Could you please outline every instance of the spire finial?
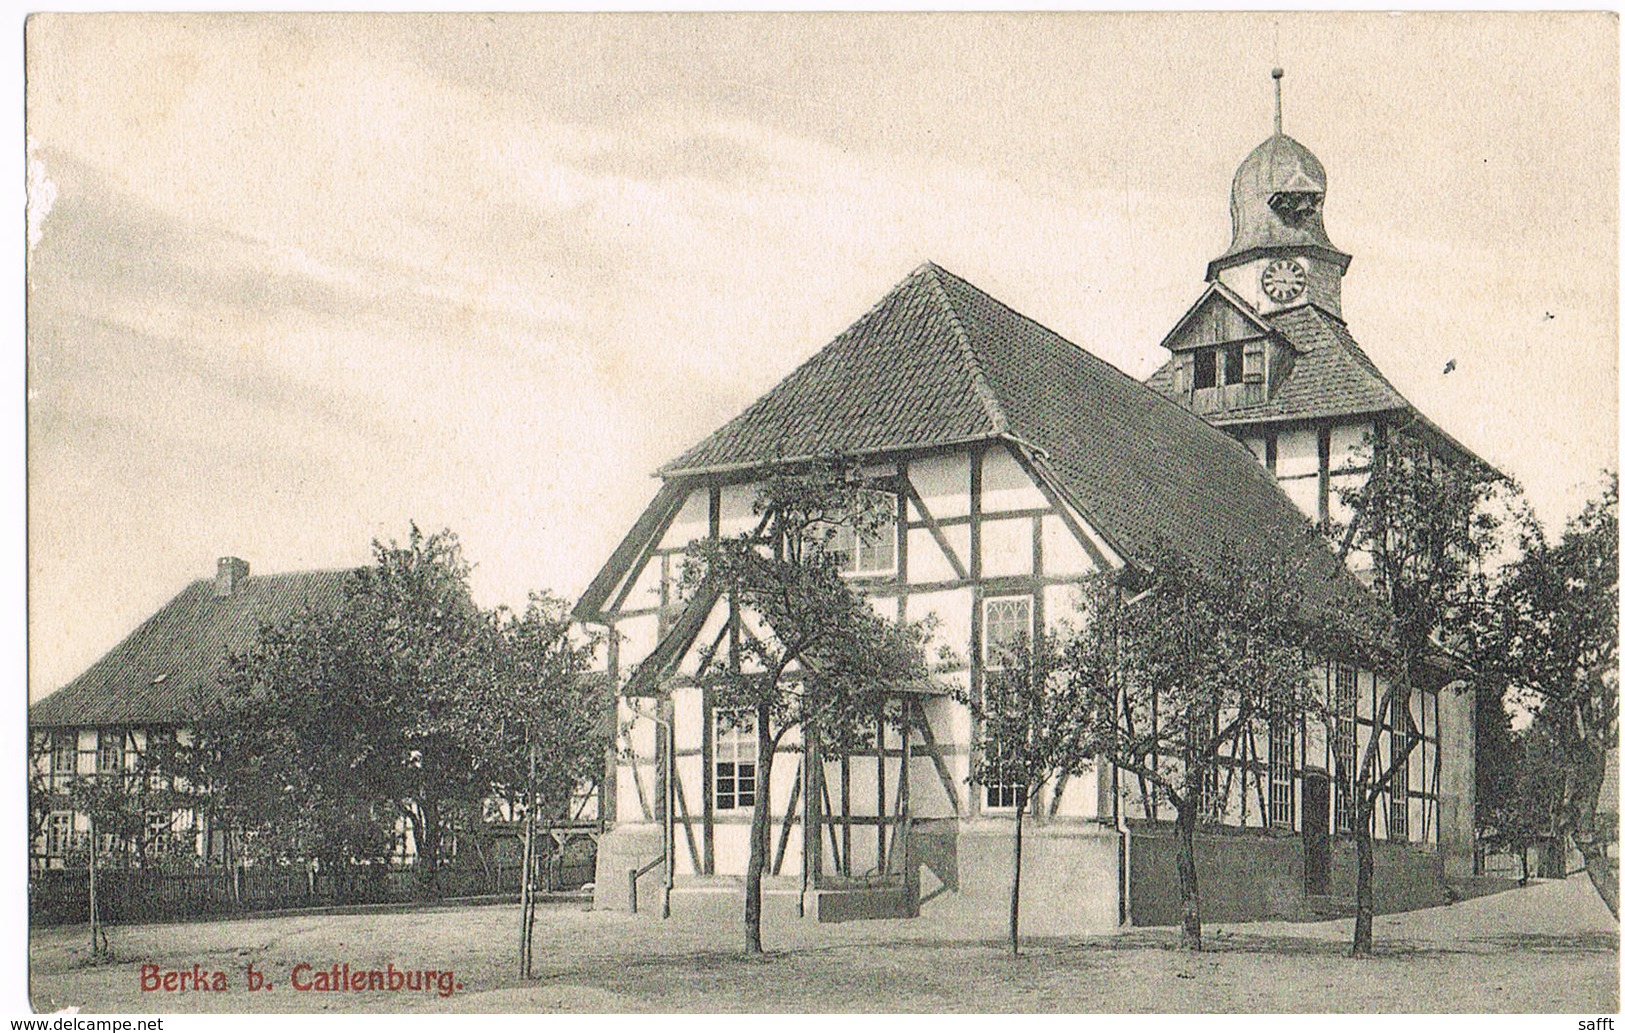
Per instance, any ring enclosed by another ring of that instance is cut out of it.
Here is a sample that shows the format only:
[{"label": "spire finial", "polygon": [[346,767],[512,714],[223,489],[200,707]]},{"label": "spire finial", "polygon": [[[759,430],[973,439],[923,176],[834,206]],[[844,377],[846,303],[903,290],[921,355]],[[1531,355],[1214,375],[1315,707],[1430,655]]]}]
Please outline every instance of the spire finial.
[{"label": "spire finial", "polygon": [[1283,132],[1281,79],[1284,75],[1284,70],[1278,66],[1271,70],[1271,75],[1274,81],[1275,93],[1275,103],[1274,126],[1275,134],[1280,136]]}]

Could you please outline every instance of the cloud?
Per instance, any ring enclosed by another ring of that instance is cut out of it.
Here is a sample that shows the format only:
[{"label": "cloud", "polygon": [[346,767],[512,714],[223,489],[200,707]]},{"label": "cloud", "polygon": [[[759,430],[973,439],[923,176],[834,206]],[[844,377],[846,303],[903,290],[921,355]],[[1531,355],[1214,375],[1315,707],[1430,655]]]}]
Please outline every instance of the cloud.
[{"label": "cloud", "polygon": [[[1234,165],[1266,129],[1265,79],[1251,71],[1257,20],[1039,17],[143,17],[46,15],[29,23],[30,295],[31,617],[40,629],[34,675],[47,687],[74,672],[221,551],[241,551],[260,571],[364,561],[367,538],[401,534],[409,518],[462,533],[485,601],[519,603],[532,587],[570,593],[585,583],[654,490],[647,473],[722,423],[842,329],[920,261],[931,258],[1137,376],[1160,362],[1157,341],[1200,290],[1203,264],[1228,242],[1225,194]],[[1316,27],[1290,112],[1331,169],[1333,238],[1357,252],[1344,308],[1367,350],[1442,424],[1495,452],[1577,392],[1535,353],[1543,346],[1611,356],[1611,320],[1560,319],[1559,331],[1523,329],[1506,297],[1532,298],[1584,280],[1564,301],[1588,312],[1613,276],[1611,193],[1600,210],[1565,190],[1498,195],[1507,174],[1461,166],[1488,126],[1535,179],[1590,145],[1570,135],[1548,154],[1537,145],[1569,98],[1519,100],[1520,120],[1453,118],[1478,93],[1448,50],[1420,80],[1347,70],[1329,21]],[[1471,215],[1490,205],[1525,238],[1575,232],[1552,209],[1597,211],[1574,247],[1607,237],[1604,265],[1579,277],[1537,260],[1514,262]],[[1476,340],[1500,359],[1500,381],[1477,380],[1468,361],[1441,386],[1430,349],[1448,338],[1454,355]],[[1352,85],[1409,103],[1416,90],[1456,90],[1439,120],[1416,103],[1402,113],[1333,96]],[[1580,192],[1618,172],[1605,161],[1574,182]],[[1413,26],[1370,20],[1400,49]]]}]

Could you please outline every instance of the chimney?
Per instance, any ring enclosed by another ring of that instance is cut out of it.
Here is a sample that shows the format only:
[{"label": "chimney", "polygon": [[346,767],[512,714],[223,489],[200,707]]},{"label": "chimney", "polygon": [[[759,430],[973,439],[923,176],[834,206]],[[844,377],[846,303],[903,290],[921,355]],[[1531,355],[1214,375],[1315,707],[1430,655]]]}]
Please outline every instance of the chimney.
[{"label": "chimney", "polygon": [[218,561],[213,594],[215,598],[224,598],[232,596],[249,574],[249,563],[236,557],[220,557]]}]

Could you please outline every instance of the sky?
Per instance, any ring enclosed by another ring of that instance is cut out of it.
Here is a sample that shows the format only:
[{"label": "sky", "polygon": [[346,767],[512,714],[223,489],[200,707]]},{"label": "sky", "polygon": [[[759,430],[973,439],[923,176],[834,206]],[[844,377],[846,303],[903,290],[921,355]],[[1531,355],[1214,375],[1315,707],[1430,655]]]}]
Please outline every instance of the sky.
[{"label": "sky", "polygon": [[1618,463],[1618,31],[1609,13],[1275,15],[43,15],[28,22],[27,484],[30,699],[70,680],[224,554],[245,558],[257,573],[366,564],[372,539],[404,539],[410,523],[459,533],[482,605],[521,605],[531,590],[578,595],[656,490],[652,471],[738,412],[929,258],[1139,378],[1162,362],[1161,338],[1200,293],[1206,264],[1229,245],[1228,189],[1236,164],[1272,130],[1271,66],[1283,65],[1285,130],[1318,154],[1329,174],[1324,220],[1333,243],[1355,257],[1343,285],[1343,315],[1370,356],[1416,407],[1522,484],[1540,517],[1559,527]]}]

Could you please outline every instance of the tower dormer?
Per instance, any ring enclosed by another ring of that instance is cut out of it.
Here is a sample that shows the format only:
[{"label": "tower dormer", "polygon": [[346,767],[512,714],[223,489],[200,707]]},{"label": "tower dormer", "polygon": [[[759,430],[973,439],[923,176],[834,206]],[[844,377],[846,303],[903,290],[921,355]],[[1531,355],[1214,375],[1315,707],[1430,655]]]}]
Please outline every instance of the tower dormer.
[{"label": "tower dormer", "polygon": [[1275,82],[1275,132],[1244,158],[1235,175],[1231,190],[1232,243],[1226,252],[1208,265],[1207,280],[1221,282],[1263,314],[1311,302],[1340,316],[1340,281],[1352,258],[1332,245],[1324,228],[1322,210],[1327,184],[1325,169],[1312,152],[1282,131],[1281,96],[1282,69],[1271,71]]}]

